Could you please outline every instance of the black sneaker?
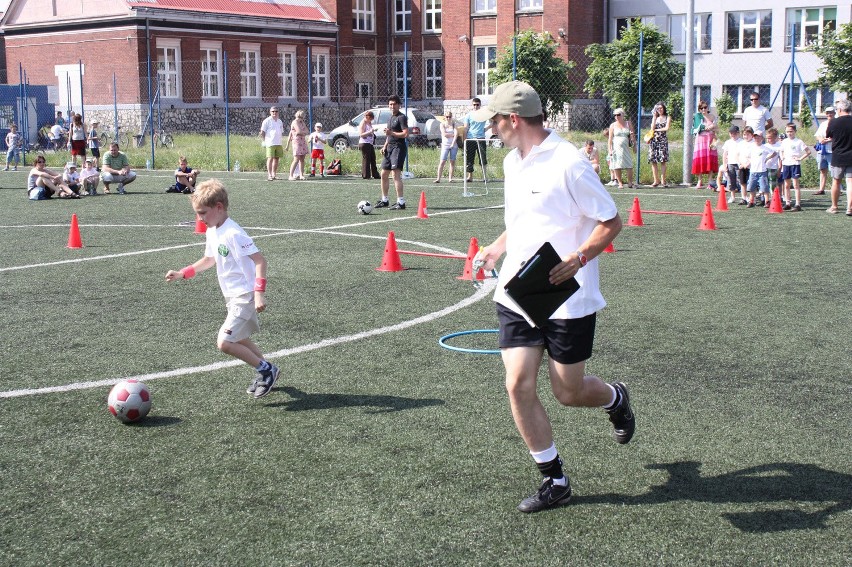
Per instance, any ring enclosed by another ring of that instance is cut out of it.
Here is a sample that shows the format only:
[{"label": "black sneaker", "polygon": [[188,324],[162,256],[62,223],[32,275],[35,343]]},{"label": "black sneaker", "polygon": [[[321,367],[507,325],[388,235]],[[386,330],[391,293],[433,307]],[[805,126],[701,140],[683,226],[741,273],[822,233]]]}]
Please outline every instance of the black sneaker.
[{"label": "black sneaker", "polygon": [[621,382],[617,382],[610,384],[618,390],[621,395],[621,403],[615,408],[608,411],[610,420],[614,427],[613,436],[617,443],[621,444],[625,444],[629,442],[633,436],[635,431],[635,418],[630,405],[629,392],[625,384]]},{"label": "black sneaker", "polygon": [[389,207],[389,203],[390,202],[379,199],[374,206],[374,208],[382,208]]},{"label": "black sneaker", "polygon": [[738,204],[741,205],[747,205],[748,203],[749,202],[744,199],[741,199]]},{"label": "black sneaker", "polygon": [[526,498],[518,505],[517,509],[522,512],[527,513],[531,513],[568,504],[572,494],[570,483],[566,475],[567,486],[556,485],[550,477],[545,478],[536,493]]},{"label": "black sneaker", "polygon": [[794,205],[791,210],[797,212],[801,212],[802,210],[801,206],[799,205]]},{"label": "black sneaker", "polygon": [[792,209],[792,207],[789,203],[782,206],[782,210],[788,211]]},{"label": "black sneaker", "polygon": [[254,396],[256,399],[268,395],[271,391],[280,373],[280,369],[275,365],[271,365],[271,369],[263,373],[260,378],[255,381],[256,389],[255,387]]},{"label": "black sneaker", "polygon": [[396,202],[396,203],[390,206],[389,209],[392,210],[405,210],[406,206],[405,203]]},{"label": "black sneaker", "polygon": [[755,207],[755,203],[751,202],[750,202],[745,206],[748,208],[753,208]]}]

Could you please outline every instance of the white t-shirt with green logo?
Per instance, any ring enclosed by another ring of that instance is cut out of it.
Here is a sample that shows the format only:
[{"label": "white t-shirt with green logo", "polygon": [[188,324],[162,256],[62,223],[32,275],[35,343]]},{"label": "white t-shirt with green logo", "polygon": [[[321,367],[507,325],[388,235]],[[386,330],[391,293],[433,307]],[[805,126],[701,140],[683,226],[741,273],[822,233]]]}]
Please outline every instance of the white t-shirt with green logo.
[{"label": "white t-shirt with green logo", "polygon": [[259,252],[251,237],[235,222],[229,218],[218,228],[209,227],[206,233],[206,243],[205,256],[215,258],[218,279],[223,295],[227,298],[237,297],[249,293],[253,293],[256,275],[254,262],[249,256]]}]

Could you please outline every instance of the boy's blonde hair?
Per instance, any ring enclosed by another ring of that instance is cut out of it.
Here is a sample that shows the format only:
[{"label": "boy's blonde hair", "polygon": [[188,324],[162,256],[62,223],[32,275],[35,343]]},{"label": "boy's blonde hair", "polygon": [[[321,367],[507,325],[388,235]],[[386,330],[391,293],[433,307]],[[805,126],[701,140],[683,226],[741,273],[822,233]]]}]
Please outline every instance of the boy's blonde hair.
[{"label": "boy's blonde hair", "polygon": [[191,196],[191,200],[194,205],[212,207],[221,202],[223,206],[227,211],[229,202],[228,195],[223,183],[217,179],[210,179],[203,182],[197,186]]}]

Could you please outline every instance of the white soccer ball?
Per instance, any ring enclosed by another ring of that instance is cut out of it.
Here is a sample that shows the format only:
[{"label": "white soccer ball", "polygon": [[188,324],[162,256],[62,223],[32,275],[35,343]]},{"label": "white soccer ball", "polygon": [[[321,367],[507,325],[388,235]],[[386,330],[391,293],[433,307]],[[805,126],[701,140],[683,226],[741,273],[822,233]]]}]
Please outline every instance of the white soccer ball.
[{"label": "white soccer ball", "polygon": [[357,204],[357,209],[360,214],[366,215],[371,213],[373,209],[372,205],[369,201],[363,200]]},{"label": "white soccer ball", "polygon": [[144,383],[134,379],[127,379],[116,384],[110,392],[108,399],[108,409],[116,418],[125,423],[131,423],[143,419],[149,412],[151,408],[151,399],[149,389]]}]

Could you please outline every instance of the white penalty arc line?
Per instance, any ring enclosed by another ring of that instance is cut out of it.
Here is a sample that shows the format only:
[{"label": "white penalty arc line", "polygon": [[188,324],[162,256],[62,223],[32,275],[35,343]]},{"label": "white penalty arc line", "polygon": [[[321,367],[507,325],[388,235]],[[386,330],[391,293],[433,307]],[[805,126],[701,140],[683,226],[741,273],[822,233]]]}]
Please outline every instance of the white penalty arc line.
[{"label": "white penalty arc line", "polygon": [[[265,355],[266,359],[274,359],[308,352],[402,330],[438,319],[475,303],[486,297],[496,285],[496,279],[488,279],[474,294],[448,307],[407,321],[367,331],[322,340],[318,342],[279,350]],[[134,379],[142,381],[150,381],[165,378],[195,374],[244,365],[244,361],[232,360],[200,366],[190,367],[155,373],[95,381],[74,383],[65,385],[32,389],[25,389],[0,392],[0,399],[96,388],[114,385],[123,379]]]}]

